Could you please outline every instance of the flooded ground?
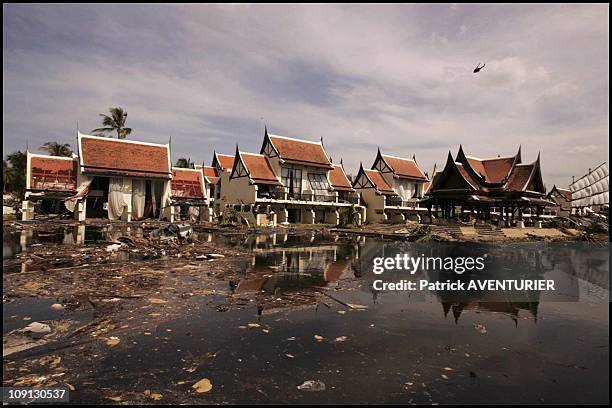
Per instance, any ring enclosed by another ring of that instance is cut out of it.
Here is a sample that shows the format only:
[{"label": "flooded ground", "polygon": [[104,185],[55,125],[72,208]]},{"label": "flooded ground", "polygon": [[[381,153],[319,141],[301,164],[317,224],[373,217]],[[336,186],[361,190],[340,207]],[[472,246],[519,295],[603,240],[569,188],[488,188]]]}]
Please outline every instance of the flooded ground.
[{"label": "flooded ground", "polygon": [[[137,228],[128,231],[84,226],[44,232],[26,230],[3,235],[4,292],[3,317],[4,335],[35,321],[48,323],[54,328],[49,343],[4,356],[4,385],[66,386],[71,389],[71,402],[94,403],[382,403],[550,403],[607,403],[609,398],[608,244],[579,249],[547,246],[543,243],[492,247],[489,251],[503,251],[513,260],[505,274],[564,275],[570,296],[578,294],[580,301],[548,301],[545,296],[491,300],[487,293],[476,293],[467,301],[458,301],[437,293],[373,292],[369,260],[376,251],[424,250],[416,245],[312,230],[261,234],[196,232],[192,249],[171,252],[176,248],[160,246],[155,254],[135,248],[114,254],[99,249],[123,236],[143,237],[147,232]],[[325,390],[308,392],[296,388],[310,379],[325,383]],[[198,393],[192,386],[204,377],[213,384],[210,392]],[[457,244],[437,244],[429,250],[444,253],[456,251]],[[43,268],[33,255],[56,262],[56,266]],[[213,250],[225,254],[225,258],[202,259]],[[65,252],[74,253],[85,254],[69,259]],[[52,309],[52,304],[63,304],[63,310]]]}]

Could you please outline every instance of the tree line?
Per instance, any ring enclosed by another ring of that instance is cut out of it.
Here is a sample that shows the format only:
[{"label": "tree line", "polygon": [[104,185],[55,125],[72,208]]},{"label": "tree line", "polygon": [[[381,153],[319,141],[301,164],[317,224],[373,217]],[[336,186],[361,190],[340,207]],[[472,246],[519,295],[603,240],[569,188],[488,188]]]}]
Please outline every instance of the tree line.
[{"label": "tree line", "polygon": [[[18,150],[7,155],[3,162],[3,194],[16,194],[20,199],[24,197],[26,182],[26,171],[27,163],[26,152]],[[109,108],[109,114],[99,114],[102,118],[102,127],[92,130],[91,133],[98,136],[113,137],[112,133],[116,133],[117,139],[124,139],[132,133],[132,128],[126,127],[127,111],[120,107]],[[52,156],[57,156],[70,157],[74,154],[70,144],[53,141],[49,141],[40,146],[39,149]],[[179,158],[174,167],[193,168],[194,166],[190,159],[183,158]]]}]

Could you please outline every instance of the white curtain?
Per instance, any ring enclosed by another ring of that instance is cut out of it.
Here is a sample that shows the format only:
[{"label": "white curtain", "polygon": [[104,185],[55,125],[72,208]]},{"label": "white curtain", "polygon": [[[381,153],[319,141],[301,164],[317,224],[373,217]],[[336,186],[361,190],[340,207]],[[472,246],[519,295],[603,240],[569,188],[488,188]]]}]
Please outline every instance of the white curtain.
[{"label": "white curtain", "polygon": [[122,215],[127,204],[124,199],[123,177],[117,177],[115,178],[110,178],[109,181],[108,208],[108,216],[109,220],[116,220],[120,219]]},{"label": "white curtain", "polygon": [[197,221],[199,217],[200,212],[200,208],[195,206],[190,206],[188,209],[188,213],[190,221],[191,222],[193,223]]},{"label": "white curtain", "polygon": [[145,198],[145,180],[139,179],[132,179],[132,219],[140,219],[144,216]]},{"label": "white curtain", "polygon": [[65,206],[70,212],[74,212],[75,207],[79,199],[85,198],[88,195],[90,186],[93,180],[89,180],[84,182],[78,187],[77,192],[74,196],[70,197],[64,201]]},{"label": "white curtain", "polygon": [[157,192],[158,190],[157,185],[157,181],[153,180],[151,180],[150,186],[151,190],[152,208],[152,213],[151,215],[153,219],[155,215],[157,208]]}]

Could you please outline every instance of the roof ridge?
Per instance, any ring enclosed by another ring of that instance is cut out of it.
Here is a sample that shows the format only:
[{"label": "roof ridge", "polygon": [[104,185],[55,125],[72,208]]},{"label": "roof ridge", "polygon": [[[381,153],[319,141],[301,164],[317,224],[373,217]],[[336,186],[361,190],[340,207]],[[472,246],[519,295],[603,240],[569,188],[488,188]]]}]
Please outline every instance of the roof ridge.
[{"label": "roof ridge", "polygon": [[271,137],[276,137],[285,139],[290,140],[301,142],[316,144],[322,146],[322,142],[320,141],[313,141],[301,139],[290,137],[272,134],[268,133],[268,136]]},{"label": "roof ridge", "polygon": [[78,132],[78,136],[82,138],[83,137],[101,140],[112,142],[135,144],[145,145],[157,147],[161,147],[168,148],[169,144],[168,143],[164,144],[149,142],[139,141],[135,140],[121,139],[117,139],[106,137],[93,135],[85,134]]}]

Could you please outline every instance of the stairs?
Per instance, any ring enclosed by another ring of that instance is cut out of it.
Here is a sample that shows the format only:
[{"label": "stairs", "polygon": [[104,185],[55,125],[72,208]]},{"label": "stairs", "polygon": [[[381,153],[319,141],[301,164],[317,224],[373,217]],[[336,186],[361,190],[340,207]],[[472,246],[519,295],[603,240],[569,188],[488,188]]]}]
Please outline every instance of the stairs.
[{"label": "stairs", "polygon": [[490,224],[475,224],[474,227],[478,235],[486,237],[499,238],[505,238],[504,234],[500,228]]},{"label": "stairs", "polygon": [[431,228],[432,232],[437,233],[447,234],[454,238],[458,238],[462,236],[463,234],[459,226],[457,225],[432,225]]}]

